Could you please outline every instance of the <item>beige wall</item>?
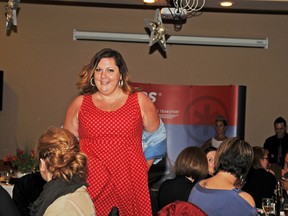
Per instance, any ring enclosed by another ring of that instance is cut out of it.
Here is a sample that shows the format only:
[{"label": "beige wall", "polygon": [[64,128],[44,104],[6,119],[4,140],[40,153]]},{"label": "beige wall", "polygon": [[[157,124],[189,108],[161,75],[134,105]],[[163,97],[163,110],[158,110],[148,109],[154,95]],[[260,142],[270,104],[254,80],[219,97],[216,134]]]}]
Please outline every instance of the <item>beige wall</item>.
[{"label": "beige wall", "polygon": [[[21,3],[18,18],[18,33],[12,32],[10,36],[6,36],[4,15],[0,21],[0,69],[4,70],[4,107],[0,114],[0,142],[1,156],[15,149],[17,144],[21,145],[27,142],[33,143],[49,125],[62,125],[66,108],[72,99],[77,93],[75,86],[79,69],[101,48],[110,47],[119,50],[125,57],[132,75],[133,81],[163,84],[196,85],[218,85],[237,84],[247,86],[246,123],[246,140],[253,145],[262,145],[266,137],[273,134],[273,120],[280,115],[288,119],[287,111],[288,103],[286,94],[288,61],[287,60],[288,42],[288,15],[237,14],[223,13],[204,13],[199,16],[188,19],[180,32],[175,32],[172,25],[167,25],[169,35],[213,36],[226,37],[255,38],[269,38],[269,49],[241,48],[172,45],[167,45],[167,59],[163,57],[157,50],[150,55],[148,44],[86,41],[73,41],[72,36],[73,29],[93,31],[136,33],[145,33],[144,18],[154,19],[154,11],[150,10],[115,9],[87,7],[40,5]],[[4,9],[5,3],[0,3],[0,8]]]}]

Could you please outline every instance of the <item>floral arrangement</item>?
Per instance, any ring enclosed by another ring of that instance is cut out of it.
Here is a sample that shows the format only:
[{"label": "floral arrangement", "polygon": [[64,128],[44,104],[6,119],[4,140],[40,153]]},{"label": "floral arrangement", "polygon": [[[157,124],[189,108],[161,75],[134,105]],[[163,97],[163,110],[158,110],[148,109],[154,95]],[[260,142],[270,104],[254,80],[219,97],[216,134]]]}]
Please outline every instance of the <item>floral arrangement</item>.
[{"label": "floral arrangement", "polygon": [[12,154],[5,155],[7,156],[3,158],[4,163],[11,165],[13,168],[22,173],[28,173],[35,172],[38,168],[38,161],[36,157],[35,156],[35,152],[28,147],[30,146],[25,146],[25,148],[23,149],[17,148],[16,153],[16,155],[10,155]]}]

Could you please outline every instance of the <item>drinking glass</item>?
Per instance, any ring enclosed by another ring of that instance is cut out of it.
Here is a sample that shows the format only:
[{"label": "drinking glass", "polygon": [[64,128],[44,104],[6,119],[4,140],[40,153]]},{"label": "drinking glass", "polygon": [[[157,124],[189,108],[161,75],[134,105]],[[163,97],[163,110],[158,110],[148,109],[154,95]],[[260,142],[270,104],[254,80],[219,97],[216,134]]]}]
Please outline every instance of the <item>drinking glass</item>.
[{"label": "drinking glass", "polygon": [[271,198],[263,198],[262,201],[262,208],[265,214],[265,216],[268,216],[272,213],[273,209],[273,204],[274,206],[273,199]]}]

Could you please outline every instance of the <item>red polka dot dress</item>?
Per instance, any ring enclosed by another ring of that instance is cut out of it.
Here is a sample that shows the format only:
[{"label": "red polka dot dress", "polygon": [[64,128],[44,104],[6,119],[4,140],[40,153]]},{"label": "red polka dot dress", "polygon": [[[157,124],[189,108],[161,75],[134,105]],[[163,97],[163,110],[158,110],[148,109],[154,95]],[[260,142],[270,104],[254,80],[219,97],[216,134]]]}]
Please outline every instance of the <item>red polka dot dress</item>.
[{"label": "red polka dot dress", "polygon": [[78,116],[79,124],[80,149],[88,155],[88,191],[95,205],[97,216],[107,216],[114,205],[119,208],[121,216],[150,216],[152,213],[148,188],[148,167],[142,149],[142,120],[140,108],[138,102],[138,95],[136,93],[129,96],[126,102],[122,107],[115,111],[104,111],[99,109],[94,105],[91,95],[84,96],[82,104]]}]

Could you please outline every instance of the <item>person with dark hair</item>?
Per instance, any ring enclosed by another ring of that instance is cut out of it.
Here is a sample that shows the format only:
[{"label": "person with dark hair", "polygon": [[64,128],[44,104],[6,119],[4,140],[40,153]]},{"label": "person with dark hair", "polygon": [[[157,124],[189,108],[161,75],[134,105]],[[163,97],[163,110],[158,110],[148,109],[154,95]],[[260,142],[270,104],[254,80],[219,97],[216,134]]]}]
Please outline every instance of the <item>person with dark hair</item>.
[{"label": "person with dark hair", "polygon": [[11,198],[11,197],[7,191],[1,186],[0,187],[0,201],[1,199],[0,206],[0,216],[20,216],[20,214],[15,204]]},{"label": "person with dark hair", "polygon": [[155,163],[164,157],[166,153],[166,131],[165,126],[159,117],[156,108],[150,98],[138,88],[134,88],[131,84],[130,77],[127,66],[121,54],[115,50],[107,48],[101,50],[91,59],[90,63],[84,66],[79,74],[80,80],[77,85],[82,94],[76,97],[67,110],[64,127],[69,130],[79,139],[81,151],[87,154],[89,161],[89,175],[87,181],[89,185],[88,191],[92,199],[97,210],[97,214],[106,216],[114,206],[118,207],[120,215],[139,215],[148,216],[152,214],[148,185],[148,171],[152,164]]},{"label": "person with dark hair", "polygon": [[226,139],[227,139],[227,137],[225,133],[228,125],[228,124],[227,120],[222,116],[220,115],[215,118],[215,133],[216,133],[214,137],[210,138],[203,144],[201,148],[205,151],[205,149],[211,146],[218,148],[222,142]]},{"label": "person with dark hair", "polygon": [[262,204],[261,202],[262,198],[268,198],[273,196],[274,191],[276,187],[277,181],[273,173],[270,172],[268,168],[268,150],[264,149],[263,148],[258,146],[254,146],[253,149],[254,153],[254,157],[252,166],[247,176],[246,181],[242,189],[242,190],[247,192],[252,195],[255,201],[257,209],[258,208],[262,208]]},{"label": "person with dark hair", "polygon": [[47,181],[42,192],[37,200],[33,204],[30,211],[31,216],[48,216],[61,215],[65,216],[88,215],[96,215],[95,208],[91,199],[86,190],[88,186],[86,182],[87,172],[87,158],[84,153],[80,152],[78,140],[72,133],[65,129],[61,128],[51,127],[41,136],[38,142],[37,149],[39,156],[39,167],[42,178]]},{"label": "person with dark hair", "polygon": [[271,165],[271,169],[273,170],[275,174],[277,179],[280,180],[281,178],[281,170],[284,165],[284,162],[285,154],[288,150],[288,137],[287,130],[286,121],[283,117],[279,117],[275,119],[274,123],[274,127],[275,135],[268,137],[265,141],[263,148],[268,150],[269,152],[268,158]]},{"label": "person with dark hair", "polygon": [[207,158],[208,166],[208,173],[207,178],[212,177],[214,174],[214,170],[215,162],[214,164],[215,155],[217,150],[218,149],[212,146],[211,146],[207,148],[206,148],[204,152],[205,152]]},{"label": "person with dark hair", "polygon": [[199,207],[210,216],[253,216],[257,214],[253,197],[248,193],[241,190],[246,176],[249,170],[253,160],[253,150],[251,145],[235,136],[234,138],[229,138],[224,141],[217,150],[215,157],[215,174],[210,178],[202,180],[194,186],[189,196],[188,201],[198,206]]},{"label": "person with dark hair", "polygon": [[165,206],[177,200],[183,201],[187,201],[191,190],[196,183],[206,177],[208,173],[208,166],[206,157],[203,151],[198,147],[190,146],[181,151],[177,157],[174,166],[175,178],[166,180],[160,185],[158,195],[158,204],[159,210]]},{"label": "person with dark hair", "polygon": [[288,137],[287,130],[286,121],[283,117],[279,117],[275,119],[274,123],[274,127],[275,135],[272,136],[266,139],[263,147],[269,151],[269,162],[272,163],[276,163],[280,165],[284,165],[284,159],[286,151],[287,153],[288,147]]}]

